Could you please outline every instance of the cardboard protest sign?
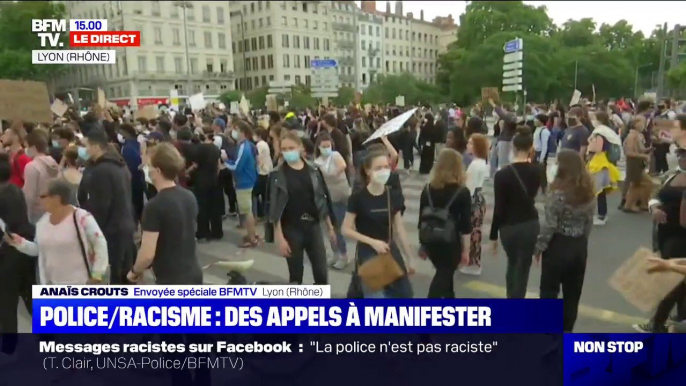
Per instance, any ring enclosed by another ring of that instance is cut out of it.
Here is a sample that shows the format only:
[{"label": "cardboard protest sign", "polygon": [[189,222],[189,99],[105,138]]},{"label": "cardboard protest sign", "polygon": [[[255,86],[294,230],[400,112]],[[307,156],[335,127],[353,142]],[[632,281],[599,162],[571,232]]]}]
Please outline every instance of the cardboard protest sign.
[{"label": "cardboard protest sign", "polygon": [[97,104],[104,108],[107,107],[107,100],[104,92],[102,89],[98,88],[97,91]]},{"label": "cardboard protest sign", "polygon": [[660,118],[654,119],[653,130],[656,136],[661,140],[665,142],[672,143],[675,139],[681,135],[680,125],[679,127],[679,121]]},{"label": "cardboard protest sign", "polygon": [[492,99],[495,101],[499,100],[499,91],[498,87],[485,87],[481,89],[481,92],[482,100],[487,100]]},{"label": "cardboard protest sign", "polygon": [[143,118],[149,120],[158,118],[157,117],[157,111],[156,106],[152,105],[146,105],[140,109],[135,112],[135,119]]},{"label": "cardboard protest sign", "polygon": [[616,271],[609,280],[609,285],[618,292],[630,303],[639,309],[645,312],[652,312],[657,306],[660,301],[680,283],[684,280],[684,276],[677,273],[670,272],[648,273],[648,269],[653,265],[647,259],[651,257],[657,257],[653,252],[645,248],[641,248]]},{"label": "cardboard protest sign", "polygon": [[53,123],[53,116],[47,86],[43,82],[3,80],[0,80],[0,118],[10,120],[21,120],[25,122],[44,123]]},{"label": "cardboard protest sign", "polygon": [[63,102],[63,101],[59,99],[55,99],[55,100],[51,106],[51,110],[56,116],[60,117],[64,116],[64,115],[68,109],[68,105]]},{"label": "cardboard protest sign", "polygon": [[270,111],[277,111],[278,109],[278,105],[276,97],[276,95],[267,95],[266,98],[266,102],[267,110]]}]

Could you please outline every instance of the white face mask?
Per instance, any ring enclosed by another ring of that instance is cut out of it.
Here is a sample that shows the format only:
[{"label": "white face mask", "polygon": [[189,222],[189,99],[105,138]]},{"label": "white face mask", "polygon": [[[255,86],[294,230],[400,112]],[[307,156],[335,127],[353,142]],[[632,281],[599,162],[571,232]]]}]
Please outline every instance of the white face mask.
[{"label": "white face mask", "polygon": [[382,169],[374,172],[373,171],[372,178],[372,182],[376,183],[380,185],[385,185],[389,179],[391,174],[391,173],[390,169]]}]

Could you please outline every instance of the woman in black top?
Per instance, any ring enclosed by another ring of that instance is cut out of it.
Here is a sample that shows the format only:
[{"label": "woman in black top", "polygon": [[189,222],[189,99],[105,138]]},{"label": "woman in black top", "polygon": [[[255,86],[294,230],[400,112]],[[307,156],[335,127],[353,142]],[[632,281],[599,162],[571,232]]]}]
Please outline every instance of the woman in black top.
[{"label": "woman in black top", "polygon": [[[428,298],[454,298],[453,278],[459,262],[465,266],[469,264],[470,239],[472,230],[471,221],[471,195],[469,189],[466,187],[461,155],[453,149],[444,149],[439,154],[437,162],[434,166],[430,181],[421,192],[419,214],[430,208],[448,208],[455,230],[454,244],[423,244],[424,251],[434,266],[436,271],[429,289]],[[420,226],[423,218],[420,214]],[[459,252],[460,259],[455,258]]]},{"label": "woman in black top", "polygon": [[425,117],[426,122],[421,128],[419,138],[421,148],[421,152],[419,172],[421,174],[428,174],[431,170],[433,166],[435,157],[435,146],[437,142],[437,137],[434,122],[434,117],[430,114],[426,114]]},{"label": "woman in black top", "polygon": [[493,254],[497,254],[498,245],[497,241],[500,234],[503,247],[508,259],[506,278],[506,290],[508,298],[525,298],[532,258],[540,226],[538,212],[535,206],[535,198],[541,184],[541,175],[539,166],[530,162],[530,155],[533,145],[533,139],[530,128],[524,126],[519,126],[515,135],[512,140],[514,154],[509,165],[505,166],[494,175],[494,207],[490,238],[492,242]]},{"label": "woman in black top", "polygon": [[557,299],[561,288],[563,293],[563,332],[572,332],[576,320],[585,274],[588,251],[588,237],[592,227],[594,211],[595,193],[592,179],[580,155],[573,150],[561,150],[557,155],[557,174],[550,186],[545,207],[545,220],[538,238],[534,255],[537,262],[542,261],[540,288],[540,298]]},{"label": "woman in black top", "polygon": [[327,285],[327,270],[326,251],[321,230],[321,222],[326,223],[330,238],[335,244],[335,234],[331,219],[332,215],[332,206],[323,176],[315,166],[303,160],[302,156],[303,148],[302,140],[296,133],[288,132],[281,137],[280,148],[284,162],[277,166],[269,176],[268,185],[269,200],[268,205],[269,223],[273,224],[275,239],[281,255],[287,258],[290,284],[302,284],[304,267],[304,252],[308,255],[313,271],[314,285]]},{"label": "woman in black top", "polygon": [[[649,205],[655,226],[654,233],[654,247],[663,259],[682,258],[686,255],[686,182],[686,142],[682,139],[677,142],[678,171],[668,176],[659,190],[655,199],[650,200]],[[650,322],[643,325],[634,325],[635,329],[641,332],[667,332],[665,325],[672,309],[677,306],[677,319],[682,320],[686,319],[686,285],[682,282],[660,302]]]}]

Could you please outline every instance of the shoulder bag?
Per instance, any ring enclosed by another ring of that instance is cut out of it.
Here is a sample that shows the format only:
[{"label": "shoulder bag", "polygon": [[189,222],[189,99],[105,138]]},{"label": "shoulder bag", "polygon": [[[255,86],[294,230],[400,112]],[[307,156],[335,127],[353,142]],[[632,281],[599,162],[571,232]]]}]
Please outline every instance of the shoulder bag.
[{"label": "shoulder bag", "polygon": [[[92,284],[93,279],[91,270],[90,265],[88,261],[87,251],[84,244],[81,234],[81,229],[78,224],[76,211],[75,209],[72,216],[75,228],[76,228],[77,237],[79,244],[83,261],[87,272],[88,278],[88,282],[85,284]],[[109,276],[107,272],[103,277],[102,284],[109,282]]]},{"label": "shoulder bag", "polygon": [[[357,267],[357,274],[364,285],[371,291],[380,291],[388,285],[396,281],[406,274],[393,256],[390,249],[388,252],[377,255],[366,261]],[[392,210],[389,190],[387,187],[386,192],[388,213],[389,231],[388,243],[390,248],[392,248]]]}]

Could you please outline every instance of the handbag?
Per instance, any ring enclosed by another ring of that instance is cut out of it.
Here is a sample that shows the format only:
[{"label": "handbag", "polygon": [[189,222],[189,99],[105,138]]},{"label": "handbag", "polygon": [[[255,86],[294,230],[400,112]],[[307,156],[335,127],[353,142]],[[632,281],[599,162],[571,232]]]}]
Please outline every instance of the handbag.
[{"label": "handbag", "polygon": [[[88,261],[87,252],[81,235],[81,231],[77,221],[76,211],[75,209],[72,216],[74,224],[77,234],[77,239],[78,239],[83,261],[88,275],[89,281],[87,284],[91,284],[90,281],[93,279],[91,270],[90,265]],[[105,283],[110,275],[106,274],[103,278],[103,283]]]},{"label": "handbag", "polygon": [[358,274],[358,267],[359,263],[358,256],[358,249],[356,248],[354,263],[354,269],[351,277],[351,281],[348,288],[346,297],[349,299],[363,299],[364,295],[362,289],[361,282],[360,278]]},{"label": "handbag", "polygon": [[[364,285],[372,291],[379,291],[400,278],[405,275],[404,271],[394,258],[390,250],[389,252],[378,254],[357,267],[357,274]],[[388,188],[386,188],[389,228],[389,232],[388,243],[390,248],[392,241],[392,211],[390,199],[390,193]]]}]

